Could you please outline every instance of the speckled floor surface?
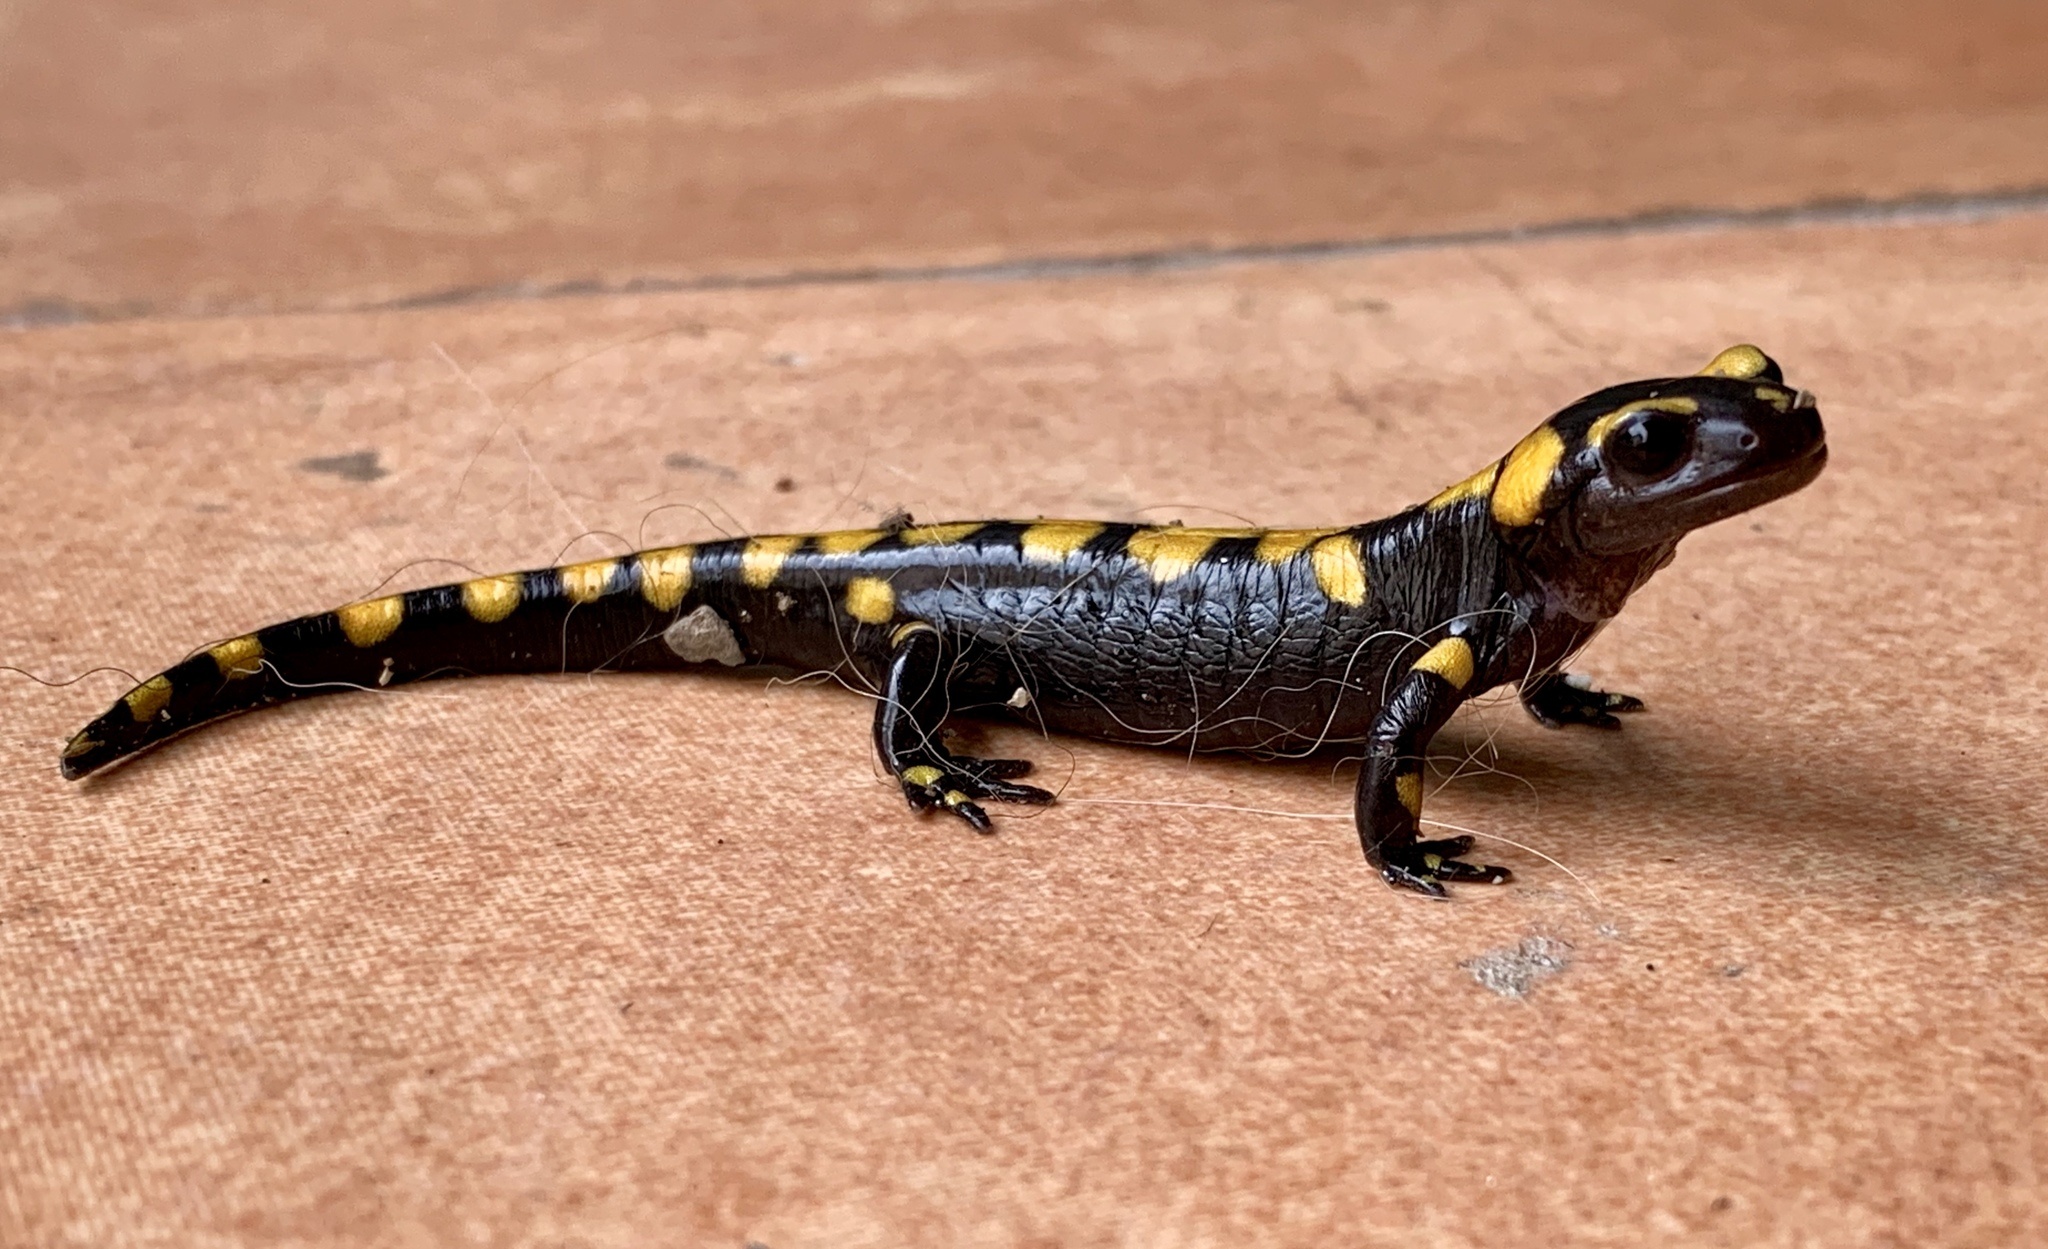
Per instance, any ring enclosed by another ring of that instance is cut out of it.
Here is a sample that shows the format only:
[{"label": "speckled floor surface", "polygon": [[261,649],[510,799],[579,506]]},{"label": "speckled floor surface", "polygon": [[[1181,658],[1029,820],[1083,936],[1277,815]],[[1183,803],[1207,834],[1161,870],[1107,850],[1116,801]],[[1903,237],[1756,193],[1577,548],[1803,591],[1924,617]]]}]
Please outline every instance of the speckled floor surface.
[{"label": "speckled floor surface", "polygon": [[[996,281],[793,282],[774,288],[481,299],[377,311],[369,303],[461,288],[1263,244],[1853,197],[2023,190],[2047,177],[2048,99],[2016,74],[1998,77],[2037,19],[2003,7],[1925,28],[1831,26],[1826,7],[1747,47],[1807,48],[1792,77],[1698,31],[1755,33],[1746,9],[1614,8],[1567,73],[1501,6],[1378,7],[1348,25],[1310,6],[1222,8],[1172,41],[1165,10],[873,5],[837,62],[759,13],[675,47],[714,64],[652,115],[736,118],[697,162],[620,163],[577,128],[611,116],[606,92],[500,44],[607,67],[603,49],[647,43],[648,11],[501,14],[487,39],[453,20],[358,5],[348,19],[386,40],[441,21],[415,54],[528,86],[489,93],[537,112],[452,120],[448,100],[360,82],[351,39],[224,10],[219,22],[83,26],[53,6],[0,8],[0,66],[49,63],[105,39],[178,70],[125,89],[209,144],[125,173],[0,162],[0,659],[49,677],[104,663],[143,672],[198,643],[397,585],[723,531],[855,524],[906,506],[923,519],[1005,512],[1308,525],[1396,510],[1496,456],[1555,406],[1611,380],[1693,368],[1729,341],[1765,344],[1828,420],[1833,459],[1806,493],[1692,538],[1585,659],[1651,704],[1617,737],[1543,732],[1508,702],[1464,713],[1441,740],[1431,815],[1529,848],[1489,848],[1519,882],[1434,906],[1380,886],[1345,820],[1349,769],[1185,758],[1005,732],[1065,800],[995,836],[916,819],[871,768],[864,700],[749,680],[625,677],[453,682],[290,706],[221,725],[84,786],[55,774],[67,734],[126,687],[111,673],[58,690],[0,676],[0,1245],[2023,1245],[2048,1234],[2047,676],[2038,653],[2047,458],[2048,212],[1914,223],[1616,233],[1389,254]],[[433,167],[439,150],[517,168],[517,147],[581,155],[606,172],[578,230],[456,211],[468,242],[432,248],[402,178],[372,212],[307,174],[329,216],[261,189],[267,151],[375,163],[332,109],[373,94],[404,166]],[[1327,68],[1380,36],[1416,43],[1415,64],[1468,67],[1439,103]],[[263,34],[255,96],[216,113],[176,89],[201,77],[178,52]],[[80,86],[63,118],[10,123],[0,150],[94,152],[114,87]],[[1774,122],[1715,181],[1688,181],[1714,149],[1688,92],[1728,91]],[[1512,119],[1514,193],[1453,201],[1463,136]],[[1096,197],[1017,194],[945,152],[1037,153]],[[1383,204],[1336,176],[1341,146],[1437,158]],[[1093,126],[1046,103],[990,101],[973,66],[1087,109],[1106,93],[1140,121]],[[1581,165],[1545,163],[1528,144],[1578,134],[1585,161],[1653,168],[1589,201]],[[245,218],[204,207],[148,214],[207,168]],[[1155,137],[1223,117],[1217,149],[1198,158]],[[805,153],[858,153],[873,194]],[[910,221],[904,187],[947,207]]]}]

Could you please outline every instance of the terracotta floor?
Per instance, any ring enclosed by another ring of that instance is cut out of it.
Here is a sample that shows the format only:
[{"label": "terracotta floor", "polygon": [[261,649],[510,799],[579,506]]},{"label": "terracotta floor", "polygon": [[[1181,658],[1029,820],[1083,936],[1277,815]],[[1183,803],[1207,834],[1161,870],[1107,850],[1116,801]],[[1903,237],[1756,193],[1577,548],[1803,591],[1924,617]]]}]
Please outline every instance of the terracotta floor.
[{"label": "terracotta floor", "polygon": [[[0,1245],[2024,1245],[2048,1238],[2048,888],[2040,872],[2048,678],[2038,647],[2048,452],[2048,107],[2039,6],[1661,5],[1262,5],[406,6],[375,0],[314,20],[239,7],[1,5],[0,351],[0,660],[46,677],[163,667],[199,642],[399,585],[736,531],[993,513],[1325,524],[1393,511],[1496,456],[1553,407],[1611,380],[1692,369],[1729,341],[1758,340],[1823,401],[1834,459],[1808,492],[1692,538],[1585,661],[1653,707],[1618,737],[1544,733],[1507,702],[1466,713],[1444,736],[1431,816],[1487,833],[1519,882],[1436,906],[1383,889],[1358,858],[1346,770],[1201,759],[1007,735],[1063,786],[1064,802],[980,838],[908,815],[868,762],[866,701],[835,689],[682,678],[503,679],[315,701],[225,723],[86,786],[57,779],[58,745],[127,685],[107,672],[58,688],[0,679]],[[1052,272],[1045,259],[1503,230],[1592,218],[1640,223],[1559,237],[1137,271]],[[1765,226],[1743,212],[1929,196],[1907,223],[1831,208],[1821,224]],[[811,282],[793,274],[1014,261],[1001,278]],[[1725,216],[1660,233],[1639,220],[1670,208]]]}]

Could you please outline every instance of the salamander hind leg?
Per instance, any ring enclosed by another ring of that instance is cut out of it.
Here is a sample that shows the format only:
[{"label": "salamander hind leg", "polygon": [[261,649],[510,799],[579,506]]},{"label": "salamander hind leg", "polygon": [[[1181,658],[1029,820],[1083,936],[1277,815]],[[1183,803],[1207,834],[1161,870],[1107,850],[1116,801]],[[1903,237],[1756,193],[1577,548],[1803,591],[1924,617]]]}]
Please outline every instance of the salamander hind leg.
[{"label": "salamander hind leg", "polygon": [[1010,783],[1031,771],[1030,761],[1010,759],[979,759],[950,752],[943,744],[940,730],[949,707],[946,655],[942,637],[933,626],[918,621],[897,630],[884,691],[876,713],[873,736],[879,756],[902,787],[911,808],[921,811],[940,809],[952,812],[979,832],[992,832],[992,823],[980,801],[1034,804],[1051,803],[1055,795],[1040,788]]},{"label": "salamander hind leg", "polygon": [[1543,677],[1525,686],[1520,694],[1521,702],[1529,714],[1547,727],[1556,728],[1578,725],[1604,729],[1616,729],[1622,725],[1616,713],[1624,714],[1644,710],[1644,702],[1633,696],[1594,689],[1584,676],[1561,673]]}]

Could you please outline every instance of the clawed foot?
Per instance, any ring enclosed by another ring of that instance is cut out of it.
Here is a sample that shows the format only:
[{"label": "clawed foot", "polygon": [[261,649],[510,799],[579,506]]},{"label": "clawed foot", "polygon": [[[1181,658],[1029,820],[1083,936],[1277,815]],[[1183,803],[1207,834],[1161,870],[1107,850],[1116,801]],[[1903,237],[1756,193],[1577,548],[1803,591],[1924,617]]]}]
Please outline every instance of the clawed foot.
[{"label": "clawed foot", "polygon": [[982,759],[943,753],[923,763],[904,768],[899,778],[911,808],[921,811],[943,808],[960,817],[978,832],[992,832],[992,821],[976,800],[1039,805],[1054,802],[1055,794],[1036,787],[1008,783],[1013,779],[1028,774],[1033,768],[1031,761],[1015,759]]},{"label": "clawed foot", "polygon": [[1383,879],[1393,887],[1410,889],[1434,897],[1448,897],[1445,882],[1504,884],[1512,879],[1511,870],[1502,867],[1477,865],[1460,861],[1471,848],[1473,840],[1469,835],[1446,839],[1417,842],[1400,849],[1381,852],[1378,864]]},{"label": "clawed foot", "polygon": [[1525,691],[1521,702],[1532,716],[1547,727],[1558,728],[1575,725],[1614,730],[1622,726],[1616,713],[1624,714],[1644,710],[1644,702],[1627,694],[1611,693],[1591,688],[1586,678],[1572,674],[1549,677],[1531,690]]}]

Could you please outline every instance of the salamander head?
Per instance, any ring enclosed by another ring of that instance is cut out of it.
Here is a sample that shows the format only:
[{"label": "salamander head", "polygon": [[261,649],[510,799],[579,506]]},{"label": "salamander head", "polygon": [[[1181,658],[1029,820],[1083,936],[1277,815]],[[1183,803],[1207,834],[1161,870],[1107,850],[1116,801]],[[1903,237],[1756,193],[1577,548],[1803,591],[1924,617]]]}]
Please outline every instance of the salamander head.
[{"label": "salamander head", "polygon": [[1493,523],[1509,537],[1602,558],[1669,547],[1687,532],[1794,492],[1814,480],[1827,461],[1823,426],[1811,395],[1785,386],[1780,366],[1752,345],[1724,350],[1697,375],[1626,383],[1597,392],[1565,408],[1526,437],[1498,465],[1438,496],[1432,507],[1485,494]]}]

